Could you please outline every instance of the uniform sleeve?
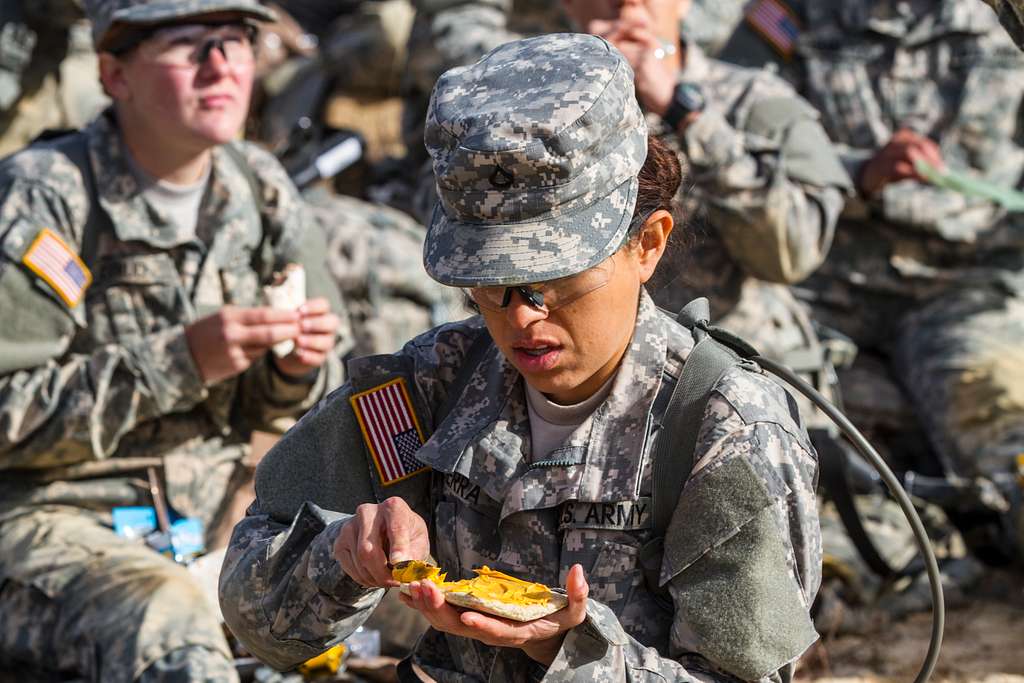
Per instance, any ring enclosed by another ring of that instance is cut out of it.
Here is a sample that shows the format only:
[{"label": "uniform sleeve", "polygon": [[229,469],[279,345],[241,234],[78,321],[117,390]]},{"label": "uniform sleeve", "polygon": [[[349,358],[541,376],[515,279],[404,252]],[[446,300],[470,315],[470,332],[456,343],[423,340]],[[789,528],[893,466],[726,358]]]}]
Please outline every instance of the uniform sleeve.
[{"label": "uniform sleeve", "polygon": [[[693,475],[685,487],[675,517],[692,522],[668,527],[661,579],[667,584],[674,608],[668,658],[630,637],[608,607],[591,600],[585,622],[569,632],[544,682],[579,680],[580,673],[593,680],[647,681],[791,681],[796,660],[817,638],[809,612],[820,581],[821,552],[815,501],[816,457],[789,420],[770,421],[778,410],[757,397],[760,389],[745,382],[726,394],[747,397],[737,400],[716,394],[709,403],[697,448],[699,456]],[[754,404],[750,410],[734,405],[742,400]]]},{"label": "uniform sleeve", "polygon": [[340,290],[328,271],[326,242],[322,231],[317,228],[306,204],[276,159],[253,146],[245,146],[246,157],[260,181],[263,194],[264,225],[279,235],[274,246],[273,261],[277,270],[293,261],[304,266],[307,280],[307,298],[325,297],[340,321],[336,347],[316,374],[306,379],[294,379],[283,376],[271,366],[272,361],[266,356],[244,373],[240,393],[243,411],[252,425],[271,425],[277,419],[303,413],[341,383],[343,371],[341,358],[353,347],[353,337],[346,308]]},{"label": "uniform sleeve", "polygon": [[377,606],[383,591],[363,589],[346,577],[333,557],[332,547],[343,525],[361,503],[376,503],[392,496],[400,496],[429,523],[429,473],[421,473],[387,486],[382,485],[350,402],[351,395],[402,376],[409,382],[411,401],[424,426],[432,424],[429,406],[441,404],[452,367],[464,353],[465,337],[459,332],[453,344],[433,343],[434,330],[409,343],[400,354],[361,358],[349,381],[306,414],[261,461],[256,474],[256,500],[246,516],[235,528],[220,576],[220,602],[225,621],[241,642],[261,659],[280,669],[289,669],[330,647],[356,629]]},{"label": "uniform sleeve", "polygon": [[799,282],[821,265],[831,244],[836,222],[851,184],[839,158],[812,109],[779,81],[777,87],[761,88],[752,85],[750,98],[755,98],[744,121],[734,125],[724,112],[715,109],[713,102],[681,136],[680,144],[690,163],[692,176],[700,197],[707,203],[710,220],[734,259],[755,278],[785,284]]},{"label": "uniform sleeve", "polygon": [[5,321],[0,333],[0,468],[42,468],[104,458],[114,453],[121,438],[140,423],[170,413],[186,411],[207,397],[185,339],[183,326],[175,326],[150,334],[133,344],[100,346],[88,354],[75,352],[70,343],[85,325],[84,303],[70,309],[50,286],[39,280],[22,262],[25,253],[42,228],[50,228],[74,249],[78,242],[76,214],[66,198],[70,196],[28,180],[7,181],[0,215],[0,319]]},{"label": "uniform sleeve", "polygon": [[313,504],[305,504],[290,524],[280,523],[262,511],[257,501],[234,529],[220,577],[220,602],[225,621],[243,644],[262,661],[280,670],[290,669],[332,647],[353,632],[371,615],[384,593],[383,589],[365,589],[346,576],[333,556],[334,542],[350,515],[326,511]]}]

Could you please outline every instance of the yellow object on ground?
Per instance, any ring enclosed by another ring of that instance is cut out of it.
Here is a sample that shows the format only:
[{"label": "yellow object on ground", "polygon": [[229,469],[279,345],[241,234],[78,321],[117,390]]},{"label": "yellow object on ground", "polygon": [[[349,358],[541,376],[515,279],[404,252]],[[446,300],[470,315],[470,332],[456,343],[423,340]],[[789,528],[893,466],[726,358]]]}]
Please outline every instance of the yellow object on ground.
[{"label": "yellow object on ground", "polygon": [[307,675],[315,673],[328,672],[335,675],[339,670],[344,659],[346,648],[344,644],[340,644],[307,661],[298,667],[298,671],[303,675]]}]

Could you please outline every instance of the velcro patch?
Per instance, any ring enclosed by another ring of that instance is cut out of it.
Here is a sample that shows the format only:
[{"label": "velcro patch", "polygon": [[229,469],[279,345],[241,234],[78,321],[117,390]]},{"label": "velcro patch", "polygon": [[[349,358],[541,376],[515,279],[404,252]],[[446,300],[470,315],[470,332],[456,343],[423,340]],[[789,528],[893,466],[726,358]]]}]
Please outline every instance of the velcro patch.
[{"label": "velcro patch", "polygon": [[596,502],[570,501],[563,504],[559,521],[559,530],[572,529],[609,529],[625,531],[631,531],[651,528],[653,508],[649,497],[642,497],[634,501]]},{"label": "velcro patch", "polygon": [[70,309],[76,307],[92,281],[91,273],[79,256],[52,230],[44,228],[39,233],[22,258],[23,264],[53,288]]},{"label": "velcro patch", "polygon": [[782,56],[788,60],[792,57],[797,39],[800,32],[800,24],[795,12],[782,0],[755,0],[747,6],[745,13],[745,21],[760,35]]},{"label": "velcro patch", "polygon": [[364,439],[380,477],[382,485],[387,486],[403,480],[427,469],[425,465],[415,458],[415,454],[424,443],[423,433],[411,404],[404,378],[398,378],[350,397],[350,401],[362,431]]}]

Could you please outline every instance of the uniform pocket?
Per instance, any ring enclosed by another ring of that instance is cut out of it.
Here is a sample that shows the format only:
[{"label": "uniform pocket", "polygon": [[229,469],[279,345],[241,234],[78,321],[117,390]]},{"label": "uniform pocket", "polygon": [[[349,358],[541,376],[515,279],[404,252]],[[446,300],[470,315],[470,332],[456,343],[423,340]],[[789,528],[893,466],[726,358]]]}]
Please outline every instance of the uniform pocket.
[{"label": "uniform pocket", "polygon": [[136,341],[146,336],[181,323],[185,316],[179,274],[170,254],[157,253],[105,258],[98,266],[98,277],[88,291],[86,303],[88,308],[91,335],[98,344]]},{"label": "uniform pocket", "polygon": [[569,569],[577,562],[584,567],[590,590],[590,597],[608,606],[617,614],[621,614],[634,592],[643,582],[643,572],[640,563],[640,542],[625,532],[596,529],[570,529],[565,532],[562,549],[560,578],[563,584]]},{"label": "uniform pocket", "polygon": [[486,565],[495,565],[499,559],[500,543],[497,519],[484,514],[463,503],[452,500],[441,500],[435,507],[436,550],[438,563],[448,574],[449,580],[473,577],[473,569]]},{"label": "uniform pocket", "polygon": [[869,70],[870,63],[883,56],[884,45],[854,45],[839,49],[812,46],[803,48],[807,77],[807,98],[820,114],[823,126],[832,140],[857,148],[875,149],[888,141],[890,133],[874,89],[872,76]]}]

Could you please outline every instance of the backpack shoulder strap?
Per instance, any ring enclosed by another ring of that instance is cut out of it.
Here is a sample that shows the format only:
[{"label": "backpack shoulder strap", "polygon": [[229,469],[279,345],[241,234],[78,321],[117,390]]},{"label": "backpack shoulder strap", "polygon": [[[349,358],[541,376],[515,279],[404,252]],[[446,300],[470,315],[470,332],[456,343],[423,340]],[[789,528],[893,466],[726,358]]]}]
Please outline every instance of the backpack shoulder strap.
[{"label": "backpack shoulder strap", "polygon": [[690,330],[696,343],[685,363],[668,403],[663,418],[662,433],[657,442],[653,456],[652,522],[655,538],[664,537],[679,499],[680,493],[692,470],[698,434],[711,392],[726,371],[741,360],[740,355],[708,333],[709,306],[706,298],[699,298],[684,307],[677,318],[678,322]]}]

